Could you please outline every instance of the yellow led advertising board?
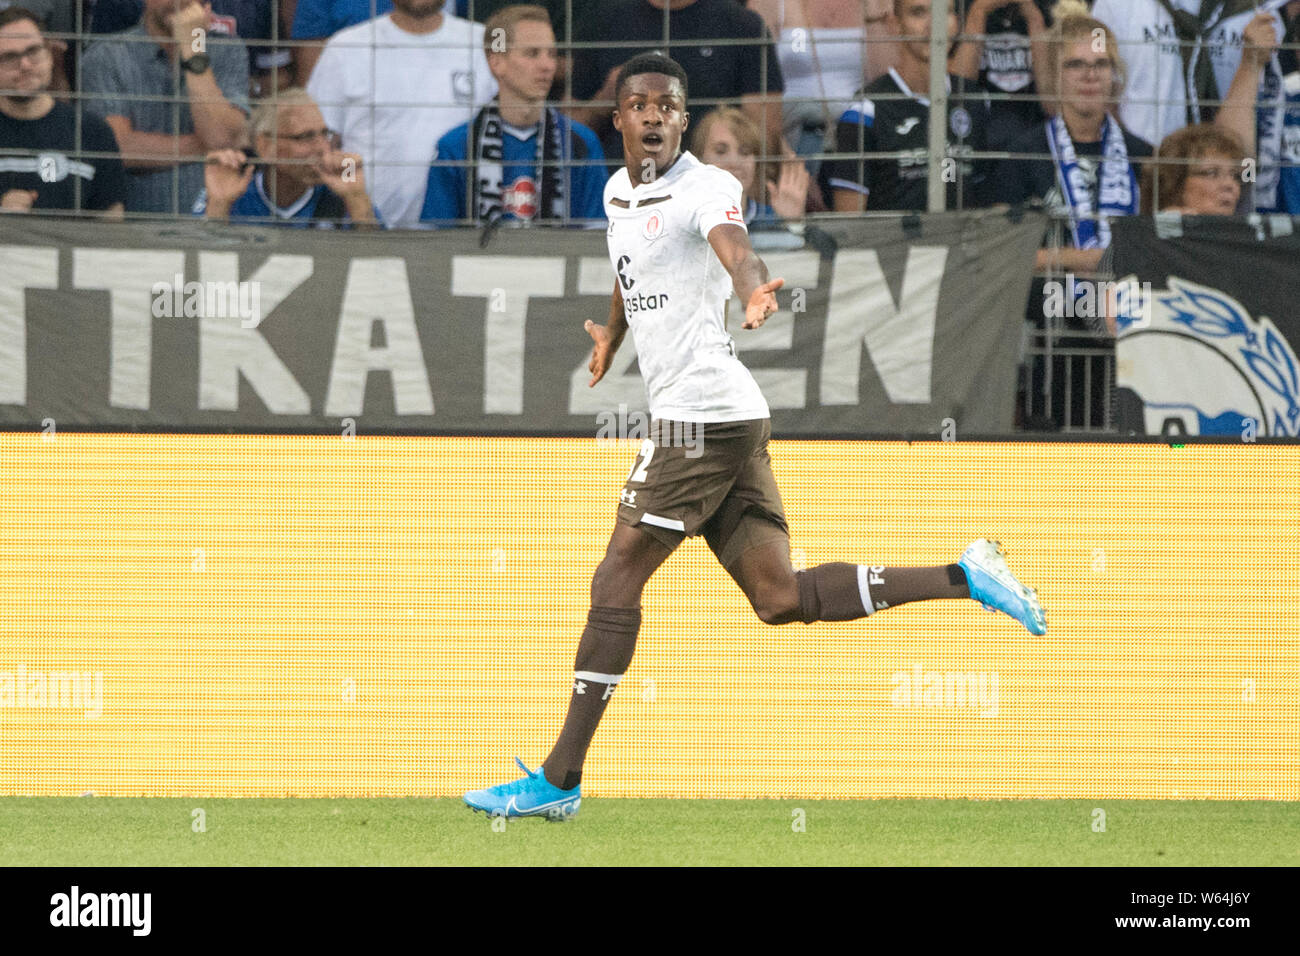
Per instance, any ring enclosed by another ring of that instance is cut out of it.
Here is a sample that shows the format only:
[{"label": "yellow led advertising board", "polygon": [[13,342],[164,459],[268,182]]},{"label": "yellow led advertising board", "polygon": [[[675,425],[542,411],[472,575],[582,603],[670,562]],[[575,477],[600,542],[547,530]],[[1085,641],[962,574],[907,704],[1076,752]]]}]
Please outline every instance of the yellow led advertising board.
[{"label": "yellow led advertising board", "polygon": [[[77,434],[0,434],[0,616],[0,794],[208,796],[449,795],[512,777],[515,753],[534,766],[545,756],[563,718],[592,573],[602,554],[636,444],[591,439]],[[1040,590],[1050,629],[1040,638],[966,600],[904,605],[853,623],[763,626],[699,539],[685,544],[648,585],[637,654],[603,721],[588,759],[583,796],[1300,799],[1300,446],[779,441],[771,447],[799,567],[837,559],[872,565],[949,564],[975,536],[1000,538],[1018,575]]]}]

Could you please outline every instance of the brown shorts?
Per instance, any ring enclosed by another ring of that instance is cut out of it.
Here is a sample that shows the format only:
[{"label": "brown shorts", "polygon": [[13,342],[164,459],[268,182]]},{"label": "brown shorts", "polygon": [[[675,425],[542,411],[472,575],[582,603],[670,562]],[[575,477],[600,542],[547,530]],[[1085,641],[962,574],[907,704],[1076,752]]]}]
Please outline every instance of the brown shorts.
[{"label": "brown shorts", "polygon": [[785,531],[787,526],[768,451],[770,420],[761,419],[725,423],[651,422],[651,435],[643,443],[621,493],[617,519],[620,523],[679,534],[656,536],[671,541],[704,533],[711,547],[725,543],[742,515],[756,511]]}]

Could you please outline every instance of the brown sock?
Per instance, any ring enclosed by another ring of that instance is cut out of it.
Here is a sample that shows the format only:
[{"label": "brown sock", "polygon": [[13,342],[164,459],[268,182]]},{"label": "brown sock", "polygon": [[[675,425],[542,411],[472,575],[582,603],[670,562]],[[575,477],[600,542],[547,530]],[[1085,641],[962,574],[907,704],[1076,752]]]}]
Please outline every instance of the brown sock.
[{"label": "brown sock", "polygon": [[934,567],[869,567],[837,562],[820,565],[803,572],[797,572],[801,617],[804,622],[856,620],[878,610],[917,600],[970,597],[965,574],[957,564]]},{"label": "brown sock", "polygon": [[641,609],[592,607],[589,612],[587,625],[582,634],[575,661],[575,673],[570,704],[559,738],[543,764],[546,779],[553,785],[568,790],[579,785],[585,756],[607,703],[631,661],[641,617]]}]

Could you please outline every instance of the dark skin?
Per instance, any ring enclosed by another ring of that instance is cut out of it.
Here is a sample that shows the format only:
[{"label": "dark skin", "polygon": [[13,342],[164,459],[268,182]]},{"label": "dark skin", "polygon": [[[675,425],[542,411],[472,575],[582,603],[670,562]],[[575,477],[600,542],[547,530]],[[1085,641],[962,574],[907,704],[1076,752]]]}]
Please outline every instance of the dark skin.
[{"label": "dark skin", "polygon": [[[648,73],[631,76],[621,89],[612,125],[622,133],[627,172],[633,183],[652,182],[668,172],[681,156],[681,140],[690,120],[680,80],[664,74]],[[605,555],[592,580],[591,599],[593,606],[639,608],[642,590],[652,575],[674,550],[638,526],[616,525]],[[790,562],[787,538],[746,552],[729,570],[762,621],[773,625],[800,620],[797,582]],[[784,279],[769,279],[766,267],[751,247],[745,228],[725,224],[714,227],[708,235],[709,244],[731,277],[736,294],[747,303],[744,329],[758,329],[777,309],[775,293],[784,283]],[[608,323],[602,327],[589,320],[584,325],[594,342],[590,365],[592,387],[605,376],[628,328],[617,280],[612,293]]]}]

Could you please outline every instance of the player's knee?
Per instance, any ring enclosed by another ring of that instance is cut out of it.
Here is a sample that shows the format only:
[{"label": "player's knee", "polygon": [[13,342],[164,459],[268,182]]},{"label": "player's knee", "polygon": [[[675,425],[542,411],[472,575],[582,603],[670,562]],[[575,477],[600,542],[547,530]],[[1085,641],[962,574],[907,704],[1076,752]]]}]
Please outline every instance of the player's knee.
[{"label": "player's knee", "polygon": [[792,582],[789,586],[764,588],[750,595],[751,604],[756,614],[763,623],[770,625],[782,625],[802,620],[799,603],[797,586]]}]

